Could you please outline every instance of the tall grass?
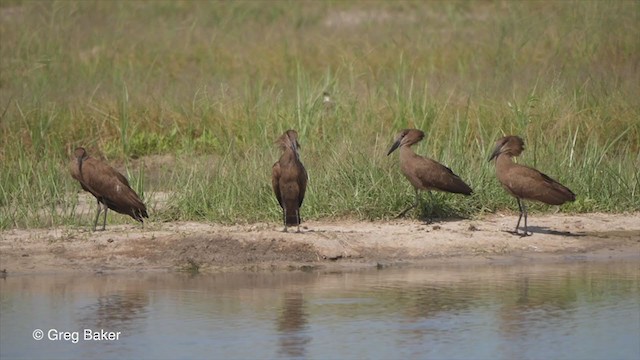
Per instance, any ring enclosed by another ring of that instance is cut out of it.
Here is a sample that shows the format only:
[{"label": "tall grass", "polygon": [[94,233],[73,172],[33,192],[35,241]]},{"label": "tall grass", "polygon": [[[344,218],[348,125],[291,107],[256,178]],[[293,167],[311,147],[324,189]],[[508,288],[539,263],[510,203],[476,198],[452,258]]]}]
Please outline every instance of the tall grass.
[{"label": "tall grass", "polygon": [[[471,198],[439,193],[427,210],[412,215],[467,216],[514,208],[514,201],[499,186],[488,157],[496,139],[504,134],[520,134],[528,146],[520,160],[563,182],[578,194],[577,200],[560,208],[572,212],[640,210],[640,1],[499,2],[454,1],[440,2],[207,2],[3,1],[0,5],[0,229],[85,223],[74,215],[79,187],[68,174],[67,164],[73,147],[81,145],[132,175],[134,187],[148,195],[170,192],[169,207],[151,209],[152,219],[233,222],[279,221],[279,209],[270,188],[271,165],[280,157],[273,142],[288,127],[299,131],[303,161],[311,177],[302,215],[308,219],[332,218],[387,219],[413,201],[413,190],[399,172],[397,155],[385,156],[397,130],[415,126],[428,134],[415,150],[448,165],[475,189]],[[171,155],[172,162],[155,168],[142,167],[155,155]],[[321,96],[324,90],[331,92],[334,106],[323,106]],[[550,209],[533,205],[534,212]],[[110,221],[129,221],[122,216]]]}]

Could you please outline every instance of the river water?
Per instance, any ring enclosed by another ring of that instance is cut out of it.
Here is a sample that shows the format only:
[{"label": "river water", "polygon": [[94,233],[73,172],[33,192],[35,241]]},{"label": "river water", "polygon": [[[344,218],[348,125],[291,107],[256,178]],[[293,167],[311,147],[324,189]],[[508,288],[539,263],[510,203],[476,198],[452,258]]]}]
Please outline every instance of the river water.
[{"label": "river water", "polygon": [[436,266],[341,272],[228,273],[197,275],[158,273],[101,275],[10,275],[0,280],[0,359],[51,359],[252,359],[256,358],[379,359],[640,359],[640,263],[635,261],[529,265]]}]

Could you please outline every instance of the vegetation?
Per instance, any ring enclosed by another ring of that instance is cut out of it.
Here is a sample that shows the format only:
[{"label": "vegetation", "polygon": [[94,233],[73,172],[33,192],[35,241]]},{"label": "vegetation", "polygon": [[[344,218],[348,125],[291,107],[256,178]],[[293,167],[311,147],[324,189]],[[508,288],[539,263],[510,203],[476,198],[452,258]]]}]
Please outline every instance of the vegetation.
[{"label": "vegetation", "polygon": [[[80,220],[75,216],[80,188],[69,175],[67,165],[74,147],[79,146],[123,169],[148,202],[156,192],[170,193],[167,208],[150,203],[153,221],[192,220],[228,223],[280,220],[280,210],[270,188],[271,166],[280,155],[272,142],[287,128],[297,129],[302,147],[301,157],[311,177],[303,211],[304,219],[348,217],[373,220],[393,217],[413,200],[413,189],[399,172],[397,154],[385,156],[397,131],[415,126],[428,134],[415,151],[448,165],[475,189],[472,197],[438,193],[425,211],[441,216],[469,216],[506,209],[516,210],[515,201],[500,187],[488,158],[496,139],[505,134],[520,134],[528,147],[520,160],[563,182],[579,196],[575,202],[560,207],[566,212],[619,212],[640,210],[640,1],[563,1],[555,2],[445,1],[441,2],[245,1],[214,2],[194,1],[1,1],[0,10],[0,228],[85,224],[94,207]],[[331,92],[333,105],[322,104],[322,91]],[[531,205],[531,211],[552,211],[551,207]],[[154,161],[160,154],[171,160],[161,165]],[[130,220],[117,216],[108,222]],[[425,216],[416,210],[410,216]]]}]

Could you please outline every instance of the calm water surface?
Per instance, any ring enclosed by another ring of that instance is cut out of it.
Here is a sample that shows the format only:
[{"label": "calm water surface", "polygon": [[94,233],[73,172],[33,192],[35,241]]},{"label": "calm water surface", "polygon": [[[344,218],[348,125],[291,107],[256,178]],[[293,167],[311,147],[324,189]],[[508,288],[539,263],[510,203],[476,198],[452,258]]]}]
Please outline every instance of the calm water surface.
[{"label": "calm water surface", "polygon": [[[0,358],[5,359],[99,359],[103,358],[168,359],[208,358],[231,359],[271,358],[360,359],[442,359],[462,358],[485,359],[640,359],[640,262],[630,262],[460,267],[396,268],[357,272],[325,273],[238,273],[190,276],[183,274],[68,275],[9,276],[0,280]],[[86,340],[84,334],[86,328],[89,332],[120,333],[115,340]],[[34,340],[35,329],[43,330],[43,340]],[[64,336],[65,331],[69,340],[53,340]]]}]

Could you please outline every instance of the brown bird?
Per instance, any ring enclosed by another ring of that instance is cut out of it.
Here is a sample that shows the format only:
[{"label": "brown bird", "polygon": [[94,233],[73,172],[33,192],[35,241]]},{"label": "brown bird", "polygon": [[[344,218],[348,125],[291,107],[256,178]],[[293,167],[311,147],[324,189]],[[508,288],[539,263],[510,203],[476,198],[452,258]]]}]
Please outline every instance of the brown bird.
[{"label": "brown bird", "polygon": [[283,211],[284,227],[284,231],[287,232],[287,226],[298,226],[298,233],[300,230],[299,226],[301,222],[300,209],[304,199],[308,178],[306,170],[300,160],[298,150],[300,146],[297,140],[299,134],[294,130],[288,130],[276,141],[283,152],[279,160],[272,166],[272,186],[276,197]]},{"label": "brown bird", "polygon": [[419,200],[419,190],[427,190],[432,197],[430,190],[434,190],[471,195],[472,189],[457,175],[449,168],[431,159],[419,156],[410,147],[424,138],[424,132],[417,129],[405,129],[400,132],[386,155],[389,155],[400,146],[400,166],[402,172],[414,188],[416,195],[415,202],[396,217],[401,217],[408,211],[418,206]]},{"label": "brown bird", "polygon": [[143,222],[143,218],[148,218],[147,210],[140,198],[130,186],[128,180],[121,174],[113,168],[100,160],[90,157],[83,147],[77,147],[74,152],[74,158],[70,165],[71,174],[73,178],[79,181],[83,189],[91,193],[97,199],[97,211],[93,227],[95,232],[100,213],[104,211],[103,225],[102,230],[105,230],[107,210],[111,209],[119,213],[127,215],[140,222]]},{"label": "brown bird", "polygon": [[[560,205],[566,202],[575,200],[575,195],[572,191],[555,180],[533,168],[517,164],[512,161],[512,157],[520,155],[524,149],[524,142],[519,136],[505,136],[497,141],[495,148],[488,161],[496,159],[496,173],[498,179],[507,192],[516,198],[519,207],[520,215],[515,229],[514,234],[522,236],[532,235],[528,232],[527,223],[527,211],[526,204],[521,200],[535,200],[552,205]],[[524,233],[520,234],[517,229],[524,214]]]}]

